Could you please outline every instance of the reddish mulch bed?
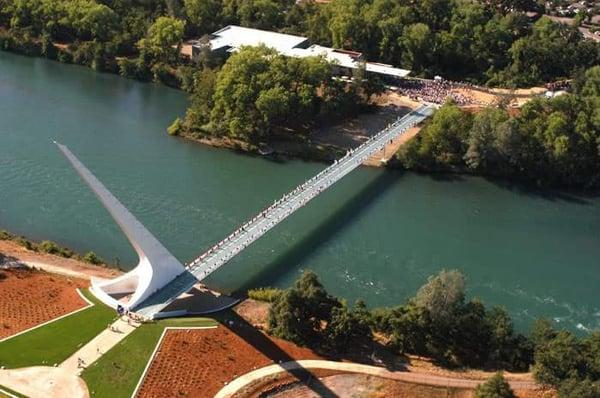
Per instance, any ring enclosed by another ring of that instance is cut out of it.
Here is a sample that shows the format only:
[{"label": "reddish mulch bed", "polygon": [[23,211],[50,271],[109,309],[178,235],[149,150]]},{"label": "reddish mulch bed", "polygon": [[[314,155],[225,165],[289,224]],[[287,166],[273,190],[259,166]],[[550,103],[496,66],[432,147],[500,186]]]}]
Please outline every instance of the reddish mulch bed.
[{"label": "reddish mulch bed", "polygon": [[0,273],[0,338],[4,338],[51,320],[85,306],[86,304],[77,293],[76,288],[82,288],[87,285],[87,281],[26,269],[2,269]]},{"label": "reddish mulch bed", "polygon": [[[213,397],[226,383],[250,371],[280,361],[284,362],[295,359],[319,359],[320,357],[312,351],[282,340],[270,337],[245,324],[236,323],[231,329],[222,325],[214,329],[194,330],[172,330],[168,331],[139,391],[138,396],[143,398],[184,397]],[[308,373],[294,375],[300,378],[308,375]]]}]

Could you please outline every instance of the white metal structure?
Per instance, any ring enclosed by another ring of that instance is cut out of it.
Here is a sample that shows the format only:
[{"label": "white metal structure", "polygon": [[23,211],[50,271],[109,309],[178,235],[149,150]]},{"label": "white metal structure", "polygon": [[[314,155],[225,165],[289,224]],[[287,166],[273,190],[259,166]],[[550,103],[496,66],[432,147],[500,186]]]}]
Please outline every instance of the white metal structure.
[{"label": "white metal structure", "polygon": [[91,290],[95,296],[110,307],[115,308],[120,304],[124,307],[131,308],[139,304],[176,277],[185,271],[184,267],[119,201],[71,152],[67,147],[54,142],[69,161],[81,177],[96,195],[121,229],[137,253],[139,258],[138,264],[134,269],[119,277],[109,280],[92,277],[91,282]]}]

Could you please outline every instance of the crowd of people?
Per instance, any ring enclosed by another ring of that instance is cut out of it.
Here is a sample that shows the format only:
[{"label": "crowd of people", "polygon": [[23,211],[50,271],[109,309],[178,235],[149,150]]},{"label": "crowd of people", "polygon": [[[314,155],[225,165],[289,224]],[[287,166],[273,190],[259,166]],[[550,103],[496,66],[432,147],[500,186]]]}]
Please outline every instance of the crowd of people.
[{"label": "crowd of people", "polygon": [[569,80],[563,80],[561,81],[551,82],[546,84],[545,86],[547,90],[552,91],[560,91],[567,90],[571,88],[571,81]]},{"label": "crowd of people", "polygon": [[[231,234],[213,246],[187,267],[192,272],[198,267],[216,257],[217,261],[209,268],[203,270],[199,276],[204,277],[226,262],[234,255],[243,249],[298,208],[303,206],[310,200],[343,176],[339,174],[333,175],[342,168],[350,165],[358,166],[370,156],[372,152],[365,149],[373,142],[379,140],[383,135],[388,135],[400,125],[400,116],[394,123],[390,124],[383,130],[371,137],[357,148],[348,150],[344,156],[338,160],[334,160],[333,164],[300,185],[264,209],[254,217],[239,227]],[[381,151],[388,142],[387,138],[379,143],[373,152]],[[230,252],[226,255],[217,256],[228,250]],[[238,239],[243,233],[243,240]]]},{"label": "crowd of people", "polygon": [[460,84],[445,80],[427,80],[403,79],[397,85],[399,93],[407,96],[411,99],[417,101],[423,101],[438,104],[442,104],[449,98],[459,105],[467,105],[475,103],[473,99],[454,91],[458,88],[463,88],[465,84]]}]

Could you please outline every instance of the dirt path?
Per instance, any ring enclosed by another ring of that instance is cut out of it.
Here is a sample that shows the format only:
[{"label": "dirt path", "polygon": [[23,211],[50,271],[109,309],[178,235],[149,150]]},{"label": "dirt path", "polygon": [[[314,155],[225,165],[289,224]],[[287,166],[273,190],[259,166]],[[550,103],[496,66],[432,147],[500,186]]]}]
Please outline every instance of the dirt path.
[{"label": "dirt path", "polygon": [[[220,390],[215,396],[215,398],[229,398],[234,396],[237,392],[250,384],[269,376],[274,375],[278,373],[301,369],[323,369],[364,374],[396,380],[434,386],[465,388],[472,389],[484,381],[480,380],[473,380],[461,379],[417,373],[407,372],[394,372],[378,367],[367,365],[352,363],[340,362],[321,360],[299,360],[272,365],[253,371],[239,377]],[[531,381],[508,381],[513,389],[522,390],[534,390],[540,387],[535,382]]]},{"label": "dirt path", "polygon": [[15,242],[7,240],[0,240],[0,253],[13,258],[9,261],[19,262],[28,266],[44,270],[48,272],[90,280],[91,276],[103,278],[112,278],[123,273],[116,269],[93,265],[73,259],[66,258],[45,253],[37,252],[27,249]]},{"label": "dirt path", "polygon": [[412,127],[404,133],[386,145],[384,149],[374,154],[368,159],[363,163],[363,165],[375,167],[379,167],[383,164],[385,164],[396,154],[400,147],[412,138],[417,135],[420,130],[420,127]]}]

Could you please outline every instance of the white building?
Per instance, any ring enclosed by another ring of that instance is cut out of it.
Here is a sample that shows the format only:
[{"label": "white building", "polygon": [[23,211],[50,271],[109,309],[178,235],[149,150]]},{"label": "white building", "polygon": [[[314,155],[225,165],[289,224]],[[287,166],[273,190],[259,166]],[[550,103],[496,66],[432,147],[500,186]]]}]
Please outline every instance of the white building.
[{"label": "white building", "polygon": [[365,62],[363,55],[358,52],[336,49],[310,44],[308,39],[304,37],[230,25],[215,32],[209,36],[209,42],[204,44],[197,42],[192,46],[192,56],[196,58],[204,46],[209,45],[212,52],[224,55],[237,51],[243,46],[256,46],[263,45],[273,48],[283,55],[294,57],[323,56],[338,67],[341,73],[351,74],[352,70],[358,69],[363,65],[368,73],[376,74],[384,78],[398,79],[406,77],[411,71],[379,63]]}]

